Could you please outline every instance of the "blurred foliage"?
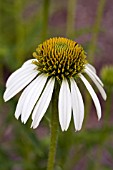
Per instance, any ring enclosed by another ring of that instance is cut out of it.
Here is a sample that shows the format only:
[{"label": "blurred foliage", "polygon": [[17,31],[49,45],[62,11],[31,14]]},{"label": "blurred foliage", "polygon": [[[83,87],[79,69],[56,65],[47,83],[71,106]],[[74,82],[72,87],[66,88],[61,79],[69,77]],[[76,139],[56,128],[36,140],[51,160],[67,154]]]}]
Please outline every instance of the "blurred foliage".
[{"label": "blurred foliage", "polygon": [[113,66],[111,65],[103,67],[103,69],[101,71],[101,77],[105,86],[107,89],[108,92],[109,90],[109,93],[112,93],[113,89]]},{"label": "blurred foliage", "polygon": [[[84,43],[85,51],[89,52],[91,62],[93,63],[95,54],[97,51],[98,38],[99,34],[103,29],[101,26],[106,2],[105,0],[99,0],[97,6],[95,21],[92,25],[88,25],[80,28],[76,27],[77,23],[76,22],[77,17],[78,1],[76,0],[62,0],[57,3],[53,0],[32,0],[34,1],[27,0],[21,1],[23,0],[0,0],[0,108],[1,112],[0,117],[0,170],[45,170],[46,166],[49,147],[49,123],[46,121],[49,120],[49,113],[46,114],[47,118],[42,121],[40,126],[35,130],[30,129],[30,121],[25,126],[13,117],[18,97],[18,96],[13,99],[8,103],[4,103],[2,99],[3,92],[5,89],[5,83],[8,76],[26,60],[32,57],[32,53],[35,49],[37,45],[47,38],[55,36],[66,36],[75,40],[75,38],[83,37],[87,34],[92,35],[92,38],[88,41]],[[59,137],[57,150],[55,170],[87,170],[96,170],[100,169],[105,170],[113,170],[113,140],[112,112],[112,90],[109,94],[109,90],[113,85],[112,79],[113,71],[113,66],[104,68],[105,62],[101,74],[101,76],[104,82],[106,90],[108,94],[108,99],[106,103],[103,103],[103,120],[100,122],[95,121],[94,112],[91,101],[85,90],[81,88],[84,94],[87,119],[85,118],[83,129],[79,132],[75,133],[72,122],[69,130],[62,133],[59,129]]]}]

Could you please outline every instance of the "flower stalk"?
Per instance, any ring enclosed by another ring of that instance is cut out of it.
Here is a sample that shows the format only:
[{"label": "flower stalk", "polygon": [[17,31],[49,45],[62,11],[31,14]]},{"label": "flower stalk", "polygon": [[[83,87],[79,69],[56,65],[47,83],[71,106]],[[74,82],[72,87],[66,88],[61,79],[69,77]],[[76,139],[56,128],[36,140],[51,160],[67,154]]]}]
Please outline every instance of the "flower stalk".
[{"label": "flower stalk", "polygon": [[53,93],[52,104],[52,111],[51,120],[51,124],[50,126],[51,130],[50,145],[48,159],[47,170],[53,170],[54,168],[55,159],[56,151],[57,144],[58,134],[58,105],[57,107],[58,99],[58,91],[57,89],[59,88],[56,88]]}]

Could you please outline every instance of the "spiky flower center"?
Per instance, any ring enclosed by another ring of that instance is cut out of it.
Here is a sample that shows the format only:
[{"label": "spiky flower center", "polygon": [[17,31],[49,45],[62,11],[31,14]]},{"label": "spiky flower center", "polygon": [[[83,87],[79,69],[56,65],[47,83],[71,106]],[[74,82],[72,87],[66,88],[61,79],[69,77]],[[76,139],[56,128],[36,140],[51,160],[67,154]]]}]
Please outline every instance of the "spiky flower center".
[{"label": "spiky flower center", "polygon": [[84,51],[82,47],[77,43],[71,40],[64,38],[58,37],[60,38],[55,37],[57,38],[51,38],[48,40],[47,40],[41,44],[36,48],[36,52],[33,53],[33,56],[38,60],[33,63],[36,64],[38,66],[38,70],[42,73],[44,73],[51,77],[51,76],[55,76],[58,80],[62,80],[65,76],[67,78],[74,77],[78,74],[84,69],[84,65],[86,64],[86,56]]}]

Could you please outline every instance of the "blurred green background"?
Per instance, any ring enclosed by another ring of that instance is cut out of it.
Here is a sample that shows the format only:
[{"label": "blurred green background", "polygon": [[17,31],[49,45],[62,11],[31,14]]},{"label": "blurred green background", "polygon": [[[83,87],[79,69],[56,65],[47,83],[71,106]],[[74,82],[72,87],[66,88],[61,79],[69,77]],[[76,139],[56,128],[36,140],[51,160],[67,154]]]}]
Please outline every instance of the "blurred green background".
[{"label": "blurred green background", "polygon": [[[79,132],[75,133],[74,127],[72,122],[68,131],[64,132],[59,131],[59,136],[56,159],[55,170],[113,170],[113,123],[112,125],[113,117],[112,112],[113,108],[112,104],[113,100],[113,39],[113,0],[56,0],[11,0],[0,0],[0,170],[46,170],[46,166],[49,147],[50,134],[48,118],[49,120],[49,113],[46,114],[39,127],[35,130],[30,129],[30,121],[25,126],[14,118],[14,113],[17,101],[19,96],[17,96],[5,104],[2,98],[5,87],[5,83],[9,75],[14,71],[21,66],[22,63],[28,59],[32,58],[32,53],[38,45],[48,38],[58,36],[66,37],[76,41],[83,46],[87,54],[88,61],[96,67],[97,71],[104,83],[108,97],[106,102],[103,102],[99,94],[98,95],[102,105],[103,115],[101,121],[98,122],[95,109],[93,105],[90,97],[86,90],[81,86],[81,88],[85,104],[85,119],[82,130]],[[94,87],[97,93],[98,93],[97,89]]]}]

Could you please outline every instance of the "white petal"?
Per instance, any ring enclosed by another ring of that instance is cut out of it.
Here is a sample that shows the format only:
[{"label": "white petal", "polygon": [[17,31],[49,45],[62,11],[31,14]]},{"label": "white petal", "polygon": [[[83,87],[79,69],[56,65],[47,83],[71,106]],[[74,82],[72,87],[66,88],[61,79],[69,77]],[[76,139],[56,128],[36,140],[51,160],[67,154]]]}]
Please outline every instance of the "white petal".
[{"label": "white petal", "polygon": [[107,96],[103,88],[97,80],[89,71],[88,69],[87,71],[87,67],[84,71],[86,72],[93,81],[97,87],[101,94],[104,100],[106,100]]},{"label": "white petal", "polygon": [[22,112],[22,109],[27,96],[29,94],[30,86],[29,84],[24,90],[21,95],[18,102],[15,113],[15,117],[18,119]]},{"label": "white petal", "polygon": [[55,79],[56,78],[51,78],[48,82],[41,96],[34,109],[32,116],[33,121],[31,127],[36,128],[39,124],[47,109],[51,100],[54,87]]},{"label": "white petal", "polygon": [[96,71],[95,67],[88,63],[86,64],[88,68],[94,72],[96,75]]},{"label": "white petal", "polygon": [[22,122],[26,123],[26,122],[28,119],[32,111],[34,106],[36,103],[36,102],[38,99],[43,89],[48,77],[43,74],[39,75],[30,85],[31,87],[28,95],[27,96],[25,101],[24,104],[22,111],[21,118]]},{"label": "white petal", "polygon": [[88,67],[87,66],[86,64],[86,69],[93,75],[100,84],[102,86],[104,86],[102,82],[98,76]]},{"label": "white petal", "polygon": [[71,95],[69,87],[69,85],[66,79],[65,78],[62,82],[61,89],[60,87],[59,99],[58,103],[59,111],[59,119],[62,131],[66,130],[65,131],[68,129],[71,118]]},{"label": "white petal", "polygon": [[14,96],[20,91],[34,79],[38,73],[37,70],[31,70],[33,71],[29,71],[28,73],[21,75],[23,76],[17,77],[12,81],[14,81],[6,90],[3,97],[4,97],[4,100],[7,101],[9,100]]},{"label": "white petal", "polygon": [[[37,66],[33,64],[29,65],[26,65],[26,67],[22,67],[17,70],[13,73],[11,74],[6,83],[6,87],[7,87],[13,84],[16,78],[17,80],[19,76],[20,77],[24,75],[25,73],[25,75],[29,72],[35,69],[36,69]],[[37,72],[38,72],[38,71],[37,70]]]},{"label": "white petal", "polygon": [[92,98],[95,105],[97,111],[98,119],[102,118],[101,117],[101,108],[100,103],[96,94],[92,87],[86,79],[81,73],[80,76],[80,77],[83,82],[84,83]]},{"label": "white petal", "polygon": [[74,119],[75,128],[76,130],[80,130],[81,129],[84,117],[84,105],[83,101],[82,96],[76,83],[74,79],[73,78],[69,81],[71,81],[71,93],[72,103],[72,107]]},{"label": "white petal", "polygon": [[34,64],[31,62],[35,61],[39,61],[36,59],[30,59],[26,61],[22,66],[23,67],[25,67],[31,64]]}]

